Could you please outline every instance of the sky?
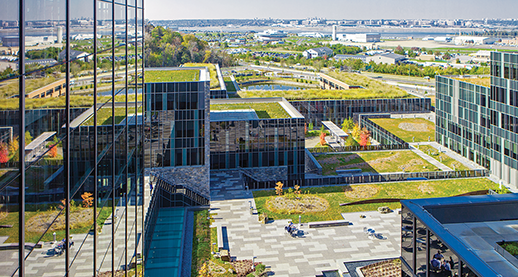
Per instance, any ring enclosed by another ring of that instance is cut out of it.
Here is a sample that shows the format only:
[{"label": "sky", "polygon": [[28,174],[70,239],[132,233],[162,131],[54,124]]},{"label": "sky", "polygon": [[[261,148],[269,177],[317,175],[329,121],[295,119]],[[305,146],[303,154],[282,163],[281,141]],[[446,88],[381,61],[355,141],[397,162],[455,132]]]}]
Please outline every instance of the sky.
[{"label": "sky", "polygon": [[294,18],[301,19],[309,17],[319,17],[329,19],[470,19],[497,18],[517,18],[518,0],[262,0],[258,1],[236,0],[145,0],[145,18],[152,20],[197,19],[206,19],[275,18],[287,19]]}]

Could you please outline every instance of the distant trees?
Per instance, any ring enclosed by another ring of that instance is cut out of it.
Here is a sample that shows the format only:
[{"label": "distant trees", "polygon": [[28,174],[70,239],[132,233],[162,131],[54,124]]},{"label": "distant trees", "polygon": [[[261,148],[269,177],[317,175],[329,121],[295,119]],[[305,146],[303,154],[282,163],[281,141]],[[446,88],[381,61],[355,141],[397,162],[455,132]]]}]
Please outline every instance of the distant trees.
[{"label": "distant trees", "polygon": [[404,55],[405,55],[405,51],[399,44],[394,51],[395,54]]},{"label": "distant trees", "polygon": [[353,55],[362,52],[362,50],[360,47],[352,46],[348,46],[340,44],[336,44],[334,45],[330,45],[329,48],[332,49],[334,54],[344,54]]},{"label": "distant trees", "polygon": [[147,24],[145,38],[146,42],[145,55],[146,66],[157,67],[177,66],[189,62],[200,63],[204,62],[209,63],[216,63],[223,67],[233,65],[234,61],[232,57],[222,50],[216,50],[209,47],[207,42],[199,39],[192,34],[188,34],[182,35],[181,33],[172,31],[161,26],[155,27]]}]

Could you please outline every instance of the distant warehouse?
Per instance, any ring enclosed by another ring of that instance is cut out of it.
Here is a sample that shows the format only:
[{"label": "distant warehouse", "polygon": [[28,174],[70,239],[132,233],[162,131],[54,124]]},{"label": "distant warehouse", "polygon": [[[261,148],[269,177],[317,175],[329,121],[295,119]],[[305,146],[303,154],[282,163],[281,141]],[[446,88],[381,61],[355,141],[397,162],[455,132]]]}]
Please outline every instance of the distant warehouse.
[{"label": "distant warehouse", "polygon": [[378,42],[382,39],[379,33],[363,33],[361,34],[338,34],[337,36],[338,40],[345,41],[357,42],[361,43],[374,42]]},{"label": "distant warehouse", "polygon": [[366,59],[366,62],[370,62],[372,61],[376,63],[377,64],[393,64],[391,65],[399,64],[403,63],[407,61],[407,57],[398,54],[390,53],[383,53],[385,54],[380,54],[372,56],[368,56]]},{"label": "distant warehouse", "polygon": [[498,41],[494,38],[485,37],[467,36],[456,36],[458,37],[454,37],[453,42],[457,45],[465,45],[470,44],[475,45],[492,44]]}]

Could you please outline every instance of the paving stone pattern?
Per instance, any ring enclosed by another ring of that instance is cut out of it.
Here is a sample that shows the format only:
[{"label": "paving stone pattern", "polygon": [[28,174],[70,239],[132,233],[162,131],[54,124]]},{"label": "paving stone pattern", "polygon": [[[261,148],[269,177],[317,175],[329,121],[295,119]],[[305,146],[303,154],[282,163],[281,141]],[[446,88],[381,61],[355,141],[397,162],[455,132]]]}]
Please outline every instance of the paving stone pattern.
[{"label": "paving stone pattern", "polygon": [[[400,215],[396,212],[385,214],[375,212],[351,213],[343,214],[344,218],[353,224],[348,226],[309,229],[305,223],[300,229],[304,233],[294,239],[284,232],[284,227],[289,220],[277,220],[262,224],[258,222],[258,215],[250,215],[249,208],[250,202],[255,207],[251,192],[244,189],[240,179],[239,173],[232,172],[228,173],[219,172],[211,174],[211,212],[215,220],[211,227],[222,225],[227,227],[228,241],[231,256],[236,259],[251,259],[255,256],[257,262],[262,262],[271,269],[275,276],[315,276],[325,270],[339,269],[338,264],[349,261],[357,261],[400,257]],[[371,228],[382,235],[384,239],[371,239],[363,232],[364,227]],[[359,216],[365,214],[365,219]]]}]

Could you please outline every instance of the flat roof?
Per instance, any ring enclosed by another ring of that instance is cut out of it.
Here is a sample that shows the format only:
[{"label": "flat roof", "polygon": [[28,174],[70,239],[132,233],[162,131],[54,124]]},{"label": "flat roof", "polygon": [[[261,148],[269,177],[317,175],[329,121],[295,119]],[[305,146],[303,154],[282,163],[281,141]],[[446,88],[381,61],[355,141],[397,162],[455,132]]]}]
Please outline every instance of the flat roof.
[{"label": "flat roof", "polygon": [[[255,110],[257,114],[257,107],[262,106],[279,109],[279,112],[271,113],[276,111],[265,111],[271,116],[270,118],[304,118],[300,112],[293,107],[287,100],[281,97],[272,97],[270,98],[246,98],[224,99],[211,99],[210,103],[213,108],[215,104],[216,105],[227,106],[227,110],[219,109],[211,109],[211,116],[214,111],[219,110],[227,111],[232,110]],[[267,118],[269,117],[263,117],[260,115],[257,116],[260,118]],[[248,120],[244,118],[240,120]],[[232,108],[233,105],[237,108]],[[212,116],[211,117],[211,121],[213,121]],[[275,106],[269,105],[274,104]]]},{"label": "flat roof", "polygon": [[29,144],[25,147],[26,152],[27,151],[31,151],[35,149],[50,138],[56,134],[56,132],[44,132],[36,138]]},{"label": "flat roof", "polygon": [[157,83],[180,82],[188,82],[209,81],[210,79],[208,71],[205,67],[189,67],[188,69],[180,67],[156,67],[154,68],[146,68],[144,73],[145,77],[145,83]]},{"label": "flat roof", "polygon": [[259,118],[256,112],[252,109],[243,109],[239,110],[219,110],[211,111],[210,114],[210,120],[213,121],[233,121],[246,120],[259,119]]},{"label": "flat roof", "polygon": [[411,211],[420,221],[458,256],[479,276],[518,276],[518,268],[496,251],[497,242],[506,241],[518,241],[518,194],[504,194],[502,195],[467,196],[462,197],[434,198],[400,201],[403,205]]}]

